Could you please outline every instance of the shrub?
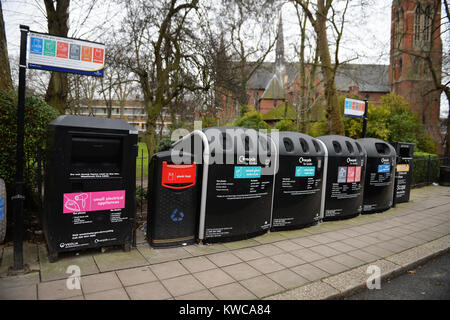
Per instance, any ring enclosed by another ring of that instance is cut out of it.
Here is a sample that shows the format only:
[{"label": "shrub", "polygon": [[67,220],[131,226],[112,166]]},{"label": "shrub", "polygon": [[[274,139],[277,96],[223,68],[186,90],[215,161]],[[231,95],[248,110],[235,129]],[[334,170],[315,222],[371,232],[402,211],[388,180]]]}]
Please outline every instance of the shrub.
[{"label": "shrub", "polygon": [[171,146],[172,146],[173,142],[170,138],[162,138],[159,142],[157,149],[157,153],[158,152],[170,150]]},{"label": "shrub", "polygon": [[[37,149],[39,146],[45,149],[45,145],[48,123],[57,117],[59,113],[40,98],[27,95],[25,101],[24,150],[24,161],[25,165],[24,176],[26,203],[30,206],[30,200],[37,186],[36,179]],[[10,91],[0,91],[0,175],[4,180],[9,194],[11,194],[15,188],[16,161],[17,129],[17,96],[16,92]]]},{"label": "shrub", "polygon": [[242,116],[235,120],[233,123],[234,126],[241,127],[258,130],[261,129],[270,129],[270,127],[263,119],[262,114],[256,111],[251,111],[247,112]]},{"label": "shrub", "polygon": [[276,123],[275,128],[280,131],[296,131],[296,126],[295,122],[291,120],[284,119]]},{"label": "shrub", "polygon": [[307,134],[313,137],[317,137],[327,135],[328,133],[328,125],[327,121],[318,121],[310,124],[308,130]]},{"label": "shrub", "polygon": [[[407,102],[400,96],[390,92],[381,98],[381,105],[377,107],[369,104],[366,136],[383,140],[389,142],[411,142],[416,144],[416,150],[431,153],[436,152],[436,147],[431,137],[425,133],[423,126],[417,114],[411,111]],[[345,135],[358,140],[362,135],[362,128],[363,120],[348,117],[344,117]],[[339,101],[342,111],[344,108],[345,97],[341,97]],[[348,96],[351,98],[361,99],[354,96]]]}]

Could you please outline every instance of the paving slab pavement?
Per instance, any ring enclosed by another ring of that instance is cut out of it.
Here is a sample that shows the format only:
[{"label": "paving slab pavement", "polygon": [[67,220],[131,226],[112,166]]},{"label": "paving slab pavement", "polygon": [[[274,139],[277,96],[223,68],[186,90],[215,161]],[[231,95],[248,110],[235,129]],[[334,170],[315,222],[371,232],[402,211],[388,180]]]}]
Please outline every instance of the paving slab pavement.
[{"label": "paving slab pavement", "polygon": [[[44,244],[25,244],[25,259],[32,267],[33,272],[22,276],[8,277],[7,270],[12,261],[12,247],[1,247],[0,276],[0,299],[22,299],[29,300],[54,299],[95,300],[108,299],[112,300],[143,299],[157,300],[172,299],[197,299],[201,300],[220,299],[274,299],[332,299],[341,298],[365,287],[369,275],[367,271],[369,266],[377,266],[380,270],[382,279],[401,273],[415,265],[450,250],[450,187],[430,186],[412,190],[410,202],[401,204],[383,213],[359,216],[352,219],[322,223],[305,229],[269,233],[252,239],[213,245],[196,245],[167,249],[154,249],[142,241],[128,253],[118,250],[107,250],[104,254],[94,250],[63,255],[57,263],[49,263]],[[69,275],[67,268],[72,265],[80,266],[81,279],[79,288],[68,289],[67,282]]]}]

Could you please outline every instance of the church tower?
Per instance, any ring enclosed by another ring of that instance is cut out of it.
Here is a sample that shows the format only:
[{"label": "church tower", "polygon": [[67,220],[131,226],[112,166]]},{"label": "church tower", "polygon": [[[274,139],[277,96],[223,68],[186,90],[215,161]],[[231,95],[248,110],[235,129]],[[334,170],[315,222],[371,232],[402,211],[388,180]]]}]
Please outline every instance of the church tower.
[{"label": "church tower", "polygon": [[285,71],[285,66],[284,47],[284,43],[283,26],[281,8],[280,10],[279,17],[279,21],[278,25],[277,34],[276,51],[275,64],[274,69],[275,67],[274,73],[282,79]]},{"label": "church tower", "polygon": [[442,55],[442,44],[440,36],[440,26],[441,0],[393,0],[392,4],[389,82],[391,91],[404,97],[410,105],[411,110],[417,113],[423,124],[426,133],[431,135],[436,144],[438,152],[442,152],[442,141],[439,118],[440,112],[440,92],[433,91],[434,87],[433,78],[425,57],[430,57],[433,65],[438,74],[439,81],[441,77]]}]

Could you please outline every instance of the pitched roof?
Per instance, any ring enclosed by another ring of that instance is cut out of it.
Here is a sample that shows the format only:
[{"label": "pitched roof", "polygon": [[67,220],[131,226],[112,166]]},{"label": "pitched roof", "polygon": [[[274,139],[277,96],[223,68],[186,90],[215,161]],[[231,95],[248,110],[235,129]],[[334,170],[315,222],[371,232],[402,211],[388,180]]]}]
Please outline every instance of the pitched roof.
[{"label": "pitched roof", "polygon": [[[389,65],[361,64],[344,64],[339,67],[336,76],[336,86],[339,91],[348,91],[350,86],[358,86],[360,92],[389,92],[389,80],[388,75],[389,69]],[[274,63],[266,62],[261,65],[252,76],[247,83],[247,89],[254,89],[261,90],[265,89],[273,77],[274,73]],[[287,83],[290,84],[297,78],[299,70],[298,63],[286,63],[285,68],[288,79]],[[319,71],[318,76],[320,80],[323,77]]]},{"label": "pitched roof", "polygon": [[336,76],[336,86],[339,91],[349,91],[349,86],[358,86],[359,91],[364,92],[389,92],[389,65],[361,64],[346,64],[339,67]]},{"label": "pitched roof", "polygon": [[277,99],[282,100],[286,99],[286,94],[282,79],[281,80],[275,73],[270,80],[265,90],[260,98],[261,99],[273,99],[273,100]]}]

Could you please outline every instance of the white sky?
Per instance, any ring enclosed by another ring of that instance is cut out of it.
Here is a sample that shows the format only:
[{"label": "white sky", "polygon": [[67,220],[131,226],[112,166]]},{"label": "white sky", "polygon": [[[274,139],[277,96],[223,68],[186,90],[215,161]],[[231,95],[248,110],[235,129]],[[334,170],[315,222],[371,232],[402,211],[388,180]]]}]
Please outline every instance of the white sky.
[{"label": "white sky", "polygon": [[[362,8],[358,5],[361,1],[352,0],[346,16],[347,21],[344,31],[344,38],[341,44],[340,55],[340,61],[359,57],[351,63],[389,64],[389,58],[391,9],[392,0],[365,0],[370,4]],[[88,40],[101,42],[111,31],[114,26],[120,25],[122,12],[114,1],[100,0],[95,0],[95,5],[85,21],[92,0],[71,0],[69,36]],[[45,16],[45,8],[42,0],[0,0],[2,2],[9,56],[18,56],[20,37],[19,24],[28,25],[32,31],[48,32]],[[290,3],[285,3],[282,8],[284,31],[285,54],[287,59],[291,61],[296,60],[293,45],[299,42],[298,23],[294,6]],[[448,102],[442,104],[441,112],[446,113],[448,109]],[[268,56],[269,61],[274,61],[274,53]],[[447,41],[443,40],[444,46]],[[448,35],[443,38],[448,39]]]}]

